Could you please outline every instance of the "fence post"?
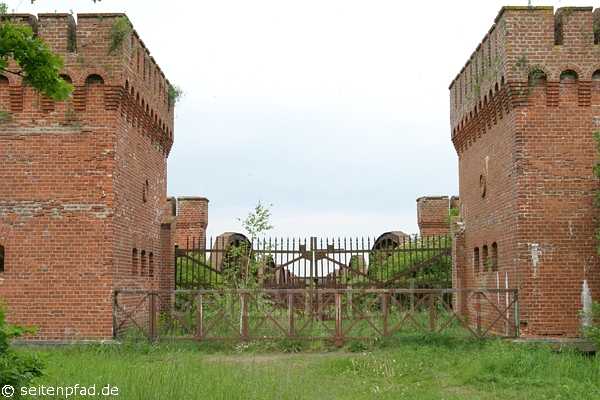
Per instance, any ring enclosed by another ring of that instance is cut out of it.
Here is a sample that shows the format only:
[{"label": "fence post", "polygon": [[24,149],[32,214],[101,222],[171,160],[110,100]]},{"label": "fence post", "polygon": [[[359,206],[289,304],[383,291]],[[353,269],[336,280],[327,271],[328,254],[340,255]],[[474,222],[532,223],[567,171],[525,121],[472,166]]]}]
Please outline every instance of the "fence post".
[{"label": "fence post", "polygon": [[389,336],[388,327],[388,318],[389,310],[388,306],[389,302],[389,292],[388,294],[387,292],[382,294],[382,298],[381,299],[382,303],[383,323],[383,336],[385,337]]},{"label": "fence post", "polygon": [[311,297],[312,295],[309,288],[308,292],[306,290],[303,292],[304,296],[304,312],[305,316],[308,315],[311,319],[312,321],[313,317],[313,313]]},{"label": "fence post", "polygon": [[353,304],[353,300],[352,283],[348,284],[348,289],[350,289],[350,291],[348,293],[348,308],[353,319],[355,315]]},{"label": "fence post", "polygon": [[436,329],[436,312],[435,308],[436,298],[434,293],[430,293],[428,298],[429,316],[429,328],[431,333],[434,333]]},{"label": "fence post", "polygon": [[295,330],[294,323],[294,297],[293,293],[288,293],[288,336],[293,338]]},{"label": "fence post", "polygon": [[341,293],[337,292],[335,294],[335,346],[339,347],[343,346],[344,340],[343,336],[342,315],[342,297]]},{"label": "fence post", "polygon": [[323,307],[323,301],[326,297],[322,295],[320,290],[317,289],[315,293],[316,299],[316,305],[318,317],[318,321],[322,321],[324,320]]},{"label": "fence post", "polygon": [[197,298],[197,303],[196,326],[196,337],[199,341],[203,339],[204,332],[203,325],[203,295],[198,293]]},{"label": "fence post", "polygon": [[248,340],[249,336],[249,332],[248,309],[248,300],[246,291],[245,292],[240,293],[240,320],[241,324],[240,329],[240,333],[242,340]]},{"label": "fence post", "polygon": [[149,317],[148,321],[149,325],[149,339],[152,341],[156,340],[156,302],[155,293],[149,292],[147,296],[149,301]]}]

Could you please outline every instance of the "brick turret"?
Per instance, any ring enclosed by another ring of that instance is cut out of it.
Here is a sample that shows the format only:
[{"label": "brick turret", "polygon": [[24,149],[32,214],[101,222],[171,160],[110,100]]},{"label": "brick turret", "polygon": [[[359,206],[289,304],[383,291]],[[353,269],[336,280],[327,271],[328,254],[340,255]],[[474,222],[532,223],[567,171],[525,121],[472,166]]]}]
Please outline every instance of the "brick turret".
[{"label": "brick turret", "polygon": [[208,206],[209,200],[203,197],[179,197],[177,200],[177,215],[176,244],[181,248],[205,248],[206,240],[206,230],[208,223]]},{"label": "brick turret", "polygon": [[455,197],[441,196],[429,197],[422,197],[417,199],[417,208],[418,224],[421,236],[430,236],[447,235],[450,231],[450,209],[457,207],[458,199]]},{"label": "brick turret", "polygon": [[584,280],[589,282],[594,299],[600,299],[600,270],[594,236],[597,213],[592,201],[598,185],[592,169],[597,158],[593,132],[600,129],[600,10],[589,7],[560,8],[555,13],[552,7],[503,7],[492,27],[450,87],[452,139],[459,158],[461,213],[464,229],[455,242],[460,244],[455,262],[455,287],[515,287],[520,289],[522,332],[529,335],[574,336],[579,334],[579,313],[581,309],[581,290]]},{"label": "brick turret", "polygon": [[0,109],[9,113],[9,117],[0,122],[0,145],[3,161],[0,194],[0,245],[5,248],[4,272],[0,272],[0,297],[8,304],[10,320],[37,326],[39,339],[104,339],[113,337],[111,293],[116,288],[159,288],[160,274],[174,258],[163,253],[170,247],[168,224],[161,226],[166,195],[166,161],[173,142],[173,108],[168,95],[169,83],[135,31],[126,32],[122,41],[112,32],[115,26],[127,18],[122,14],[78,14],[77,21],[69,14],[3,15],[17,23],[29,24],[50,47],[64,59],[63,77],[73,83],[75,89],[71,98],[63,102],[54,102],[21,83],[17,75],[0,76]]}]

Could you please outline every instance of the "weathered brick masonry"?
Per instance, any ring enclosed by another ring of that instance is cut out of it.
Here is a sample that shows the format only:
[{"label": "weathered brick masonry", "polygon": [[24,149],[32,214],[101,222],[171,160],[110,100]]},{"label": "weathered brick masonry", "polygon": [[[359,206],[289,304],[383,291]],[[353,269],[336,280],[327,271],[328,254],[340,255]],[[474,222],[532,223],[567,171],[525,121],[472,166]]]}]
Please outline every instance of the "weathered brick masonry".
[{"label": "weathered brick masonry", "polygon": [[134,30],[113,52],[111,31],[116,19],[124,16],[120,14],[80,14],[76,23],[69,14],[42,14],[37,17],[30,15],[10,15],[13,21],[30,24],[52,49],[65,59],[64,75],[76,87],[72,98],[64,102],[54,102],[23,85],[16,75],[0,76],[0,109],[9,112],[11,119],[0,124],[0,243],[5,249],[4,271],[0,273],[0,297],[7,303],[10,321],[39,327],[37,337],[43,339],[99,339],[112,337],[112,290],[118,288],[149,288],[168,287],[172,269],[173,230],[169,213],[165,213],[167,159],[173,140],[173,108],[168,95],[169,83]]},{"label": "weathered brick masonry", "polygon": [[201,197],[179,197],[177,200],[177,217],[176,244],[181,248],[205,248],[206,240],[206,230],[208,223],[208,199]]},{"label": "weathered brick masonry", "polygon": [[600,10],[589,8],[560,8],[555,14],[552,7],[505,7],[500,12],[493,26],[450,87],[452,139],[459,157],[461,214],[465,229],[455,237],[454,285],[458,287],[502,287],[506,285],[520,289],[522,332],[529,335],[574,336],[579,334],[582,282],[588,280],[594,299],[600,300],[600,266],[595,249],[594,232],[598,215],[593,205],[594,192],[599,187],[592,170],[597,157],[592,134],[600,128]]},{"label": "weathered brick masonry", "polygon": [[417,214],[418,224],[421,236],[433,236],[446,235],[450,233],[450,224],[449,215],[450,209],[458,207],[459,200],[457,197],[439,196],[429,196],[427,197],[421,197],[416,200],[417,204]]}]

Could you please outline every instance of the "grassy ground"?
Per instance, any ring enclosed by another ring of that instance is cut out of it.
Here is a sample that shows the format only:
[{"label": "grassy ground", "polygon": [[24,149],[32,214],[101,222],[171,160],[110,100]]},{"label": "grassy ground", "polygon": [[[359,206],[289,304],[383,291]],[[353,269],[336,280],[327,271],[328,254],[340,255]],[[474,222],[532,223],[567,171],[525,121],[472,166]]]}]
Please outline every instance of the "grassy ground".
[{"label": "grassy ground", "polygon": [[479,342],[438,337],[416,336],[388,342],[373,343],[368,346],[355,342],[338,351],[318,343],[280,342],[276,344],[200,345],[188,343],[151,345],[144,342],[119,345],[53,348],[26,348],[21,350],[39,354],[47,365],[46,376],[37,381],[37,385],[112,385],[120,388],[119,398],[131,400],[166,399],[453,399],[600,399],[600,357],[591,357],[567,352],[555,353],[547,349],[496,341]]}]

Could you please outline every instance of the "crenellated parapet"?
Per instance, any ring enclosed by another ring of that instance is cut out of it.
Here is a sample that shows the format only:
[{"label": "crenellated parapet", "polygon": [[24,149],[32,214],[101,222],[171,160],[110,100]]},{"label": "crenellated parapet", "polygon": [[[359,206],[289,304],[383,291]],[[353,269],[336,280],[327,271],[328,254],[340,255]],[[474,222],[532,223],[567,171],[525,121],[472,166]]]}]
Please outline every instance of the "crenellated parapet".
[{"label": "crenellated parapet", "polygon": [[595,10],[591,7],[566,7],[555,10],[551,7],[503,7],[499,13],[493,25],[461,71],[450,85],[452,140],[459,155],[483,134],[495,125],[515,108],[528,105],[535,87],[543,85],[544,104],[548,107],[560,107],[561,102],[572,101],[571,91],[575,93],[579,107],[588,107],[598,101],[600,86],[594,83],[600,79],[600,9]]},{"label": "crenellated parapet", "polygon": [[62,102],[54,101],[21,84],[21,77],[11,74],[0,75],[0,110],[10,113],[10,121],[5,123],[9,129],[11,123],[21,125],[30,123],[34,120],[43,125],[63,125],[73,123],[85,124],[88,114],[106,111],[113,111],[131,126],[158,143],[167,155],[172,145],[174,108],[169,97],[170,84],[145,45],[124,14],[113,13],[109,14],[77,14],[77,23],[71,14],[41,14],[37,16],[26,14],[11,14],[1,17],[17,23],[28,24],[38,36],[44,40],[53,51],[64,59],[63,78],[73,84],[74,92],[69,100]]}]

